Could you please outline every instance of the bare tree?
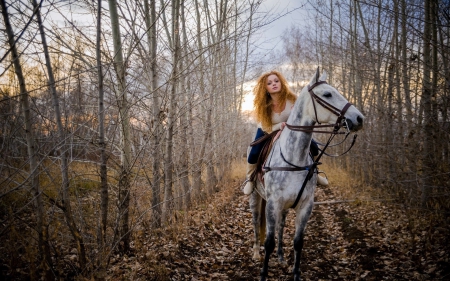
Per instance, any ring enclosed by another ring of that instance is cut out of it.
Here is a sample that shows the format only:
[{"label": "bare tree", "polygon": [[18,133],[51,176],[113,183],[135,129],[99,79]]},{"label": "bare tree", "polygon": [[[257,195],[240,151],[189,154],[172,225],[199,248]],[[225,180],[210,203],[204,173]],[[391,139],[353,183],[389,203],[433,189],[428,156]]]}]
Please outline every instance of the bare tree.
[{"label": "bare tree", "polygon": [[[25,78],[23,74],[20,57],[17,49],[13,31],[9,18],[9,17],[5,0],[1,0],[0,3],[4,22],[15,71],[17,78],[19,81],[21,106],[24,117],[28,156],[29,158],[29,178],[34,197],[34,204],[36,212],[36,217],[37,223],[36,230],[38,234],[38,241],[39,251],[42,258],[41,267],[44,272],[44,276],[45,280],[54,280],[53,268],[50,250],[45,211],[42,197],[42,193],[39,182],[38,154],[36,150],[36,142],[32,125],[32,119],[30,107],[29,94],[27,90]],[[37,278],[37,276],[32,276],[33,278]]]},{"label": "bare tree", "polygon": [[[259,2],[218,1],[212,5],[207,1],[112,1],[105,10],[99,1],[79,1],[75,10],[71,3],[56,2],[42,9],[42,19],[45,11],[63,17],[64,27],[47,16],[45,23],[39,22],[40,32],[49,43],[36,39],[31,5],[12,4],[13,29],[21,30],[22,39],[13,39],[20,43],[23,75],[28,80],[36,118],[31,121],[31,131],[17,129],[5,139],[20,142],[12,151],[0,150],[6,159],[1,159],[0,173],[10,178],[6,181],[11,195],[24,195],[23,203],[12,206],[11,226],[29,224],[14,218],[34,212],[30,200],[42,199],[43,214],[51,214],[43,224],[50,233],[48,243],[56,248],[47,255],[54,264],[49,266],[66,278],[67,263],[87,277],[92,274],[99,279],[105,278],[109,262],[116,250],[125,253],[141,241],[131,239],[160,225],[162,215],[165,225],[177,219],[195,204],[204,201],[221,187],[220,182],[226,179],[232,160],[243,153],[247,144],[245,139],[246,121],[240,114],[244,87],[240,93],[236,83],[242,84],[255,75],[248,59],[252,52],[252,33],[262,25],[256,17]],[[31,139],[40,139],[38,154],[23,154],[22,135],[26,133],[37,134]],[[40,189],[35,196],[21,189],[32,181],[32,171],[37,171],[42,186],[30,184]],[[91,12],[94,19],[82,23],[75,21],[77,11]],[[30,155],[37,157],[36,168],[24,169],[24,161],[30,161]],[[18,257],[24,266],[30,265],[30,272],[38,272],[32,267],[38,264]],[[7,173],[12,172],[29,176],[21,181]],[[0,236],[3,245],[14,236]],[[26,236],[22,242],[32,246],[33,240]],[[13,164],[7,163],[8,157],[21,160]],[[20,124],[26,118],[14,118],[14,124]],[[1,60],[1,67],[8,67],[8,61]],[[103,28],[110,19],[112,28]],[[239,127],[237,134],[226,134]],[[9,195],[0,198],[3,204]],[[11,86],[12,92],[20,90]],[[165,203],[163,215],[160,211]],[[13,95],[9,100],[16,102]]]},{"label": "bare tree", "polygon": [[180,0],[173,0],[172,3],[171,42],[171,46],[173,50],[172,55],[172,69],[170,81],[171,81],[171,89],[169,99],[169,103],[167,123],[166,148],[164,164],[165,178],[164,198],[162,210],[162,223],[166,223],[173,207],[173,162],[173,136],[174,132],[177,97],[178,83],[179,82],[178,75],[180,45],[180,22],[179,24],[180,16]]},{"label": "bare tree", "polygon": [[129,209],[130,199],[130,183],[131,161],[131,143],[130,134],[129,111],[125,74],[125,62],[122,53],[123,52],[121,38],[119,21],[117,9],[117,4],[116,0],[108,0],[113,37],[114,53],[114,64],[117,76],[117,84],[116,95],[118,104],[120,120],[121,144],[121,169],[119,179],[119,196],[118,200],[119,210],[118,217],[120,225],[119,226],[119,247],[122,253],[129,252],[130,242]]},{"label": "bare tree", "polygon": [[158,83],[157,68],[157,41],[156,24],[157,20],[156,15],[156,9],[155,4],[156,0],[152,0],[149,6],[148,0],[145,0],[144,4],[145,6],[145,21],[147,29],[147,35],[149,44],[150,64],[150,74],[151,80],[150,85],[150,90],[152,94],[152,113],[153,127],[152,142],[154,145],[152,161],[152,194],[153,216],[156,227],[159,227],[161,223],[161,209],[160,205],[161,199],[161,195],[160,188],[161,184],[160,161],[160,147],[161,117],[162,113],[160,109],[160,101],[157,92]]},{"label": "bare tree", "polygon": [[36,15],[41,37],[45,59],[48,77],[48,84],[53,100],[56,121],[58,130],[60,146],[60,151],[62,182],[63,210],[69,228],[76,243],[79,259],[81,269],[84,270],[86,266],[86,256],[85,247],[82,235],[80,233],[73,216],[69,191],[70,184],[69,180],[67,152],[69,148],[66,144],[66,135],[62,120],[59,104],[59,99],[56,90],[54,77],[44,29],[40,13],[40,8],[35,0],[33,0],[33,6],[36,11]]},{"label": "bare tree", "polygon": [[[300,32],[298,37],[304,36],[303,47],[316,39],[318,44],[325,44],[325,39],[313,36],[338,29],[341,38],[340,45],[331,47],[335,54],[324,54],[320,45],[314,46],[308,51],[314,53],[315,57],[326,58],[321,64],[325,66],[332,64],[334,72],[342,72],[333,74],[333,82],[340,84],[344,93],[351,89],[349,98],[366,113],[368,126],[363,133],[363,142],[343,161],[339,159],[334,160],[358,172],[363,179],[384,186],[386,192],[400,197],[413,204],[420,203],[423,208],[431,208],[430,199],[436,207],[432,208],[450,207],[443,199],[448,197],[444,191],[446,184],[444,179],[448,172],[448,134],[442,134],[447,130],[448,114],[448,87],[443,86],[445,81],[448,49],[438,43],[448,39],[448,33],[440,32],[448,22],[448,17],[438,16],[443,7],[449,5],[440,1],[377,1],[369,3],[358,1],[341,1],[332,5],[338,8],[331,11],[331,6],[323,6],[317,11],[322,21],[329,21],[329,25],[317,24],[311,27],[311,31]],[[286,46],[286,57],[296,48],[291,44]],[[377,156],[368,160],[365,156],[368,151]],[[341,17],[345,13],[349,17]],[[335,66],[341,65],[340,70]],[[421,155],[418,160],[417,153]]]},{"label": "bare tree", "polygon": [[97,5],[97,23],[96,46],[97,73],[98,81],[98,143],[100,150],[100,191],[101,195],[100,212],[101,213],[100,220],[98,227],[98,236],[99,256],[97,265],[102,273],[105,274],[106,268],[106,255],[107,257],[106,248],[107,234],[108,212],[108,203],[109,199],[108,186],[107,161],[105,135],[105,116],[103,74],[101,50],[101,25],[102,5],[101,0],[98,0]]}]

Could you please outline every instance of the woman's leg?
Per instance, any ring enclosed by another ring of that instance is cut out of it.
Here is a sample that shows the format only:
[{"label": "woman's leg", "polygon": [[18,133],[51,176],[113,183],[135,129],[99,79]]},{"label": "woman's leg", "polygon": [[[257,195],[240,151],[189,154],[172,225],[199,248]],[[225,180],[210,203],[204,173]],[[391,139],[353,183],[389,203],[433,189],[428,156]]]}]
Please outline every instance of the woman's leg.
[{"label": "woman's leg", "polygon": [[[248,160],[247,167],[246,180],[247,180],[246,184],[244,188],[244,194],[248,195],[252,193],[254,188],[255,182],[251,178],[257,167],[257,161],[260,153],[265,143],[261,143],[249,148],[247,154],[248,155],[247,160]],[[256,133],[255,140],[261,137],[265,134],[263,130],[259,127]]]}]

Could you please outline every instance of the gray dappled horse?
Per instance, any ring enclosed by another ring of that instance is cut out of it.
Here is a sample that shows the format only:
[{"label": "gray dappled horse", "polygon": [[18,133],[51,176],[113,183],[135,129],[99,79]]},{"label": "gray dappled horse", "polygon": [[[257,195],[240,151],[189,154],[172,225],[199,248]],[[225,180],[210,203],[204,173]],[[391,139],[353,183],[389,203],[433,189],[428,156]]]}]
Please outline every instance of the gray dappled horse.
[{"label": "gray dappled horse", "polygon": [[[266,172],[264,176],[264,187],[258,179],[256,185],[256,192],[251,193],[250,202],[250,207],[252,211],[255,239],[253,250],[253,259],[260,259],[259,250],[261,241],[264,235],[264,219],[266,225],[265,254],[261,277],[262,281],[266,280],[268,273],[268,264],[270,256],[275,248],[275,231],[278,230],[278,247],[277,254],[280,261],[284,262],[282,243],[283,230],[287,213],[290,208],[294,209],[296,214],[295,223],[296,228],[294,238],[295,261],[293,271],[295,281],[300,280],[300,260],[305,228],[312,211],[314,203],[314,192],[317,180],[316,163],[309,155],[310,145],[313,132],[317,132],[316,127],[334,127],[334,133],[345,123],[346,128],[351,131],[356,131],[362,128],[364,116],[353,106],[334,88],[325,82],[327,76],[325,72],[319,77],[319,69],[312,78],[308,85],[302,90],[292,110],[286,126],[273,146],[264,166]],[[318,123],[331,124],[333,125],[314,125]],[[265,207],[265,213],[261,210]]]}]

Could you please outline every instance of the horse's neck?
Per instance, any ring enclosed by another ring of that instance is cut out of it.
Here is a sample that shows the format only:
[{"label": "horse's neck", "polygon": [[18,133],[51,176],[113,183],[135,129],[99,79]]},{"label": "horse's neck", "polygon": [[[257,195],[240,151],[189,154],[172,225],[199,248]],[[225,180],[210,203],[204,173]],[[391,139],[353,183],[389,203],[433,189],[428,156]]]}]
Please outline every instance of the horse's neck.
[{"label": "horse's neck", "polygon": [[[310,148],[310,144],[312,137],[312,133],[293,131],[286,128],[280,137],[280,144],[289,152],[287,158],[297,159],[302,161],[306,161]],[[304,110],[304,102],[299,97],[292,110],[287,122],[289,125],[302,126],[312,126],[316,123],[312,119],[305,114],[302,114]]]}]

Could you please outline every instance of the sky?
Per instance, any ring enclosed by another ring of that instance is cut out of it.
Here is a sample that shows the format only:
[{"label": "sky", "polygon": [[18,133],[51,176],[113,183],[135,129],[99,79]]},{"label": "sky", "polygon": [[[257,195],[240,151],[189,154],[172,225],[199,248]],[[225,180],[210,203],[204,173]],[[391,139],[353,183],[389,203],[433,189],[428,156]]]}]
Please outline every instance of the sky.
[{"label": "sky", "polygon": [[[268,71],[277,68],[279,64],[279,62],[275,60],[271,61],[272,54],[281,53],[283,45],[280,37],[285,33],[287,29],[293,25],[300,26],[308,19],[307,11],[305,7],[307,0],[294,0],[290,1],[286,0],[264,0],[259,8],[259,15],[268,13],[267,14],[266,18],[275,17],[276,19],[267,25],[262,27],[260,31],[256,33],[253,39],[255,43],[253,46],[257,48],[258,56],[267,56],[267,65],[265,65],[263,71]],[[253,96],[251,93],[256,81],[249,81],[244,87],[246,93],[241,110],[246,111],[253,109]],[[88,14],[80,16],[79,13],[75,19],[71,18],[69,20],[85,21],[90,23],[94,20],[91,14],[87,13]],[[65,19],[58,13],[54,13],[50,16],[52,21],[56,21],[63,25]],[[76,6],[72,6],[70,10],[79,12]],[[104,7],[107,7],[106,2]]]},{"label": "sky", "polygon": [[[254,45],[257,49],[257,56],[263,56],[267,57],[267,61],[262,68],[263,73],[278,68],[282,62],[279,62],[275,57],[282,52],[283,45],[280,37],[293,25],[299,26],[301,27],[305,22],[309,20],[308,11],[306,7],[307,0],[288,1],[284,0],[264,0],[259,9],[260,13],[267,13],[269,18],[271,16],[277,17],[276,16],[280,17],[264,27],[256,34],[254,39],[255,41]],[[257,81],[251,81],[244,84],[244,89],[245,93],[242,108],[243,111],[251,111],[253,108],[253,98],[252,89],[255,85]]]},{"label": "sky", "polygon": [[306,0],[289,1],[283,0],[264,0],[260,8],[261,13],[268,13],[269,16],[283,15],[262,29],[263,32],[259,34],[260,38],[257,42],[261,42],[260,48],[269,50],[272,49],[282,49],[281,36],[290,26],[294,25],[301,26],[305,20],[307,20]]},{"label": "sky", "polygon": [[[281,37],[290,26],[294,25],[301,26],[304,21],[308,18],[305,6],[307,0],[264,0],[259,8],[259,15],[264,14],[267,19],[273,18],[277,18],[259,30],[254,36],[254,46],[259,56],[267,56],[267,65],[265,65],[263,71],[268,71],[278,67],[279,63],[275,60],[271,61],[271,54],[275,54],[281,52],[283,46]],[[62,7],[61,13],[66,9],[68,13],[63,13],[70,18],[66,18],[59,13],[49,13],[44,21],[52,21],[64,26],[66,20],[76,21],[80,24],[92,25],[95,19],[91,13],[84,13],[75,5],[68,4],[73,1],[68,1],[66,6]],[[251,91],[255,84],[255,80],[245,84],[245,90],[247,93],[244,98],[242,110],[251,110],[253,107],[253,97]],[[43,15],[48,6],[43,5]],[[107,7],[107,3],[104,3],[103,7]]]}]

